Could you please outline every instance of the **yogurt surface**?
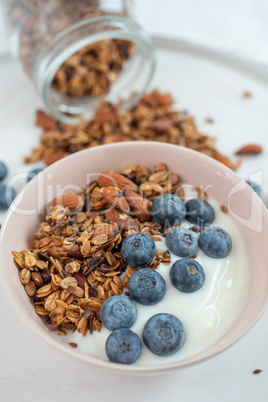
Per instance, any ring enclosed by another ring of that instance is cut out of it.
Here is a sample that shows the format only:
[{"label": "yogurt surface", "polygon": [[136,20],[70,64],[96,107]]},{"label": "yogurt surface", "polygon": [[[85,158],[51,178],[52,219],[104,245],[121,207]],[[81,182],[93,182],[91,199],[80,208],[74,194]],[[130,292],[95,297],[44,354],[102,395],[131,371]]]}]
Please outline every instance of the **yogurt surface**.
[{"label": "yogurt surface", "polygon": [[[149,365],[173,362],[185,359],[202,351],[213,344],[226,333],[240,315],[248,295],[250,276],[249,260],[245,244],[239,230],[231,218],[221,211],[217,203],[210,199],[209,203],[213,206],[215,213],[215,219],[212,226],[218,226],[226,230],[232,238],[232,250],[227,257],[220,259],[214,259],[205,255],[199,247],[195,258],[202,266],[206,275],[204,284],[198,291],[191,293],[182,293],[171,284],[169,273],[172,264],[180,258],[170,252],[171,260],[169,265],[160,264],[157,270],[163,277],[166,283],[166,293],[164,299],[158,304],[151,306],[144,306],[135,302],[137,313],[137,320],[131,328],[140,338],[142,342],[142,352],[135,365]],[[153,354],[145,345],[142,340],[142,331],[147,320],[156,313],[171,313],[180,319],[185,329],[186,339],[182,348],[172,356],[163,357]],[[62,341],[66,343],[76,343],[79,351],[104,360],[108,360],[105,351],[105,343],[110,331],[103,327],[100,332],[88,333],[85,337],[77,331],[73,333],[69,331],[66,336],[61,336]],[[163,252],[167,250],[164,237],[160,240],[155,242],[157,251]],[[187,227],[193,226],[188,222],[183,220],[182,226]]]}]

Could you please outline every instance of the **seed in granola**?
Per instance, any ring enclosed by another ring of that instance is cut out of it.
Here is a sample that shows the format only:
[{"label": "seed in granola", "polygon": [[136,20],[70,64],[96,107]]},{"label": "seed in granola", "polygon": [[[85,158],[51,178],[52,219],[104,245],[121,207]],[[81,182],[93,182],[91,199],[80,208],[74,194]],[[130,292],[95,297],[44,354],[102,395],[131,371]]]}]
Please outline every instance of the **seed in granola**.
[{"label": "seed in granola", "polygon": [[70,342],[69,345],[74,348],[77,348],[78,346],[76,343],[72,342]]}]

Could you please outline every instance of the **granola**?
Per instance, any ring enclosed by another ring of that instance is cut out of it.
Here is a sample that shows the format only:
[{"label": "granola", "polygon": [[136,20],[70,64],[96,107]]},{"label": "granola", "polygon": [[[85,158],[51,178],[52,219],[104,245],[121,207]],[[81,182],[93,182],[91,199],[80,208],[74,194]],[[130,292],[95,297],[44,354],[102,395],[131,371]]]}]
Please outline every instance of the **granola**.
[{"label": "granola", "polygon": [[[103,101],[90,121],[83,121],[75,126],[67,125],[55,120],[41,111],[37,112],[36,124],[43,128],[39,146],[32,150],[32,154],[24,159],[27,164],[42,160],[48,165],[70,154],[90,147],[117,142],[139,140],[164,142],[187,147],[205,154],[223,163],[232,169],[236,168],[237,164],[216,150],[214,138],[200,133],[197,128],[194,118],[186,113],[175,110],[173,106],[173,99],[169,93],[163,94],[156,90],[144,95],[131,110],[120,112],[119,107]],[[156,180],[154,184],[154,190],[150,187],[150,192],[157,192],[161,191]],[[143,172],[139,172],[142,178]]]},{"label": "granola", "polygon": [[[109,15],[127,16],[125,7],[118,13],[112,12],[108,13],[102,10],[99,2],[92,0],[85,0],[77,6],[77,2],[72,0],[50,0],[33,2],[32,0],[6,0],[3,4],[10,30],[18,34],[18,48],[20,60],[25,71],[31,77],[40,57],[57,35],[80,22],[98,17]],[[125,63],[134,50],[134,42],[120,39],[107,39],[84,47],[69,57],[62,65],[57,72],[52,83],[52,89],[71,98],[77,98],[87,95],[98,97],[109,92],[110,87],[116,80]],[[88,33],[94,33],[93,28],[89,28]]]},{"label": "granola", "polygon": [[134,48],[134,43],[129,41],[117,39],[104,40],[83,48],[74,54],[65,61],[56,73],[52,83],[52,89],[71,98],[77,98],[89,95],[96,98],[108,93],[111,85],[116,81],[125,63],[133,52]]},{"label": "granola", "polygon": [[[28,295],[32,300],[37,314],[43,318],[53,331],[65,336],[67,330],[77,331],[85,336],[87,332],[100,331],[102,326],[99,314],[102,303],[109,297],[122,294],[128,295],[127,290],[130,277],[138,268],[128,265],[122,258],[120,251],[121,242],[127,236],[136,232],[146,233],[158,242],[166,235],[165,228],[153,221],[150,212],[151,202],[157,195],[166,193],[183,194],[179,175],[169,172],[165,164],[159,163],[152,171],[145,166],[132,164],[118,173],[112,171],[101,174],[96,181],[85,187],[77,194],[72,193],[57,197],[48,204],[45,221],[40,224],[40,231],[34,236],[31,248],[13,252],[14,260],[19,270],[19,279]],[[147,267],[155,270],[161,263],[168,265],[170,261],[169,250],[162,253],[158,252]],[[197,196],[203,193],[196,189]]]}]

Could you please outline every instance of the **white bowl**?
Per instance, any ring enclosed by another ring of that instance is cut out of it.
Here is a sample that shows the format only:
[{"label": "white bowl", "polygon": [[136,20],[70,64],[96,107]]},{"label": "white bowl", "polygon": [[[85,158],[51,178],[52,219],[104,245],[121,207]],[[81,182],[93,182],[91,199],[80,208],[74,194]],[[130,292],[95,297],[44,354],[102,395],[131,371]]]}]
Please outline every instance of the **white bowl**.
[{"label": "white bowl", "polygon": [[[268,254],[267,240],[268,236],[268,213],[260,198],[232,171],[222,164],[200,153],[181,147],[168,144],[152,142],[126,142],[109,145],[101,146],[79,152],[65,158],[50,166],[23,189],[14,202],[7,213],[1,232],[1,265],[0,269],[2,285],[12,305],[26,324],[39,336],[59,350],[73,357],[104,368],[121,371],[123,373],[141,373],[161,371],[176,368],[201,361],[223,351],[238,340],[253,326],[263,313],[268,303],[268,272],[267,268]],[[129,366],[116,364],[98,359],[82,353],[61,341],[60,337],[52,332],[45,326],[43,321],[35,312],[32,304],[18,278],[18,271],[13,261],[11,250],[21,250],[30,246],[33,234],[37,231],[40,222],[43,217],[47,202],[53,198],[58,186],[69,186],[72,191],[89,182],[90,178],[104,171],[111,170],[119,171],[132,162],[152,167],[159,162],[167,163],[169,169],[180,174],[184,182],[208,187],[208,194],[221,204],[227,206],[231,217],[235,220],[246,243],[249,255],[251,276],[249,293],[244,309],[235,323],[224,336],[207,349],[189,358],[173,363],[150,366]]]}]

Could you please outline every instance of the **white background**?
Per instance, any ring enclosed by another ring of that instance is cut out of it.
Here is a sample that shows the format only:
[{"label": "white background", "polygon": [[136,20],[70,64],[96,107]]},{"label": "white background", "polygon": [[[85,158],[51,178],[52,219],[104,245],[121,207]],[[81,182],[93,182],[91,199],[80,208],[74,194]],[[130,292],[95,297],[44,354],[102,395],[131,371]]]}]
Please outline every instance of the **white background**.
[{"label": "white background", "polygon": [[[12,310],[4,294],[0,292],[1,319],[0,332],[0,402],[96,401],[100,402],[113,401],[171,402],[180,401],[224,401],[236,402],[267,401],[268,388],[267,339],[265,335],[267,318],[267,313],[245,337],[227,351],[207,362],[163,375],[154,377],[130,378],[93,368],[64,356],[33,335]],[[136,15],[138,20],[149,33],[174,37],[212,46],[233,53],[245,55],[260,64],[268,65],[268,0],[262,0],[180,0],[136,0]],[[0,53],[6,52],[6,44],[0,23]],[[252,371],[258,368],[263,369],[262,373],[253,376]],[[3,101],[6,95],[0,92]],[[4,128],[0,126],[0,137]],[[31,109],[27,115],[33,115]]]}]

